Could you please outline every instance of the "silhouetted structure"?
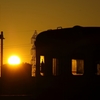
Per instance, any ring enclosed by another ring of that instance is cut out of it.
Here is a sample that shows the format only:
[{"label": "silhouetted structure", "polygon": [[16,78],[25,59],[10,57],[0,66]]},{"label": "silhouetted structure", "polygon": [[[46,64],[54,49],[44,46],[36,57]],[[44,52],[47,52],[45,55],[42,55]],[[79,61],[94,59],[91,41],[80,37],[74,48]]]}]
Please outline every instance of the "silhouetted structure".
[{"label": "silhouetted structure", "polygon": [[[55,30],[51,30],[45,31],[41,33],[37,36],[36,43],[36,62],[37,60],[36,72],[37,78],[40,74],[40,56],[44,56],[45,62],[45,66],[49,66],[44,68],[46,71],[44,72],[45,76],[52,76],[53,74],[53,61],[55,60],[55,67],[58,67],[59,70],[57,70],[59,74],[57,75],[72,75],[71,66],[72,60],[77,60],[78,67],[80,65],[83,67],[82,64],[84,65],[84,68],[79,67],[77,68],[77,73],[79,73],[81,73],[87,76],[94,75],[97,73],[97,64],[99,64],[100,58],[100,52],[99,54],[100,46],[100,28],[98,27],[84,27],[76,26],[72,28],[59,29]],[[82,70],[79,72],[79,68]],[[87,66],[88,64],[88,68]],[[83,70],[85,71],[82,71]]]},{"label": "silhouetted structure", "polygon": [[31,39],[32,48],[31,49],[31,53],[32,57],[31,61],[32,67],[32,76],[35,76],[36,70],[36,48],[34,43],[35,43],[37,35],[38,35],[36,29]]},{"label": "silhouetted structure", "polygon": [[[100,73],[100,27],[87,27],[75,26],[71,28],[66,28],[51,30],[46,31],[42,32],[37,36],[35,44],[36,46],[36,78],[37,78],[42,81],[37,82],[43,84],[41,85],[42,89],[43,87],[45,88],[49,87],[48,91],[51,93],[53,92],[56,96],[55,95],[56,99],[58,97],[64,98],[63,97],[69,98],[73,98],[82,99],[81,96],[85,98],[86,98],[87,93],[89,98],[96,92],[93,91],[96,91],[100,89],[99,86],[100,82],[99,80],[100,76],[98,76]],[[41,55],[44,59],[44,64],[45,68],[44,69],[44,73],[43,71],[41,75],[41,65],[40,67]],[[54,89],[49,89],[52,87]],[[97,96],[97,95],[98,94],[94,95]]]},{"label": "silhouetted structure", "polygon": [[1,31],[0,40],[1,38],[1,56],[0,60],[1,58],[0,65],[0,76],[2,76],[2,72],[3,60],[3,39],[4,39],[3,35],[3,31]]}]

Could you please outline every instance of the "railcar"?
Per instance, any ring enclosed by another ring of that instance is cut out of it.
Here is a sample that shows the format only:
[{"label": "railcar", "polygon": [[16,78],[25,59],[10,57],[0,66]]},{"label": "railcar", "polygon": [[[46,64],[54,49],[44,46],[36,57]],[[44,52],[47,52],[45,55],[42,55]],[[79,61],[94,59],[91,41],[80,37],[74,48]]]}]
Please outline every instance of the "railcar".
[{"label": "railcar", "polygon": [[37,91],[41,92],[39,97],[55,98],[55,99],[59,98],[64,99],[76,99],[76,98],[80,100],[88,98],[97,97],[99,97],[98,92],[100,88],[100,41],[100,27],[91,27],[73,26],[75,27],[65,28],[61,28],[50,30],[44,31],[40,33],[37,37],[35,42],[36,50],[36,71],[37,85],[38,89]]}]

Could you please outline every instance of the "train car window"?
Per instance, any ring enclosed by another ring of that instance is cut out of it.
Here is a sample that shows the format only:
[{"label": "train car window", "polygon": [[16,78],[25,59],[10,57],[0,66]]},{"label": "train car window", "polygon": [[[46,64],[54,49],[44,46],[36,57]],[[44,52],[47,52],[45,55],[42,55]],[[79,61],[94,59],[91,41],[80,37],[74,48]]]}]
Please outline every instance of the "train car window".
[{"label": "train car window", "polygon": [[52,60],[52,72],[54,76],[58,75],[58,59],[54,58]]},{"label": "train car window", "polygon": [[72,59],[72,74],[75,75],[83,75],[84,73],[84,60],[76,59]]},{"label": "train car window", "polygon": [[44,76],[45,63],[45,58],[42,54],[40,57],[40,75],[43,76]]},{"label": "train car window", "polygon": [[95,74],[100,75],[100,64],[97,64],[97,73]]}]

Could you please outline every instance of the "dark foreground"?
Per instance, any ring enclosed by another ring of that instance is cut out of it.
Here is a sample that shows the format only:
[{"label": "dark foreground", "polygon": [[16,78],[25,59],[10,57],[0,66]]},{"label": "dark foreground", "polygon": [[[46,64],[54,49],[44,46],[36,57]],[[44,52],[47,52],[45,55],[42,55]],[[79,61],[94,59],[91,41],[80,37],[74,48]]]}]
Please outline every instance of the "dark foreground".
[{"label": "dark foreground", "polygon": [[67,77],[69,78],[63,77],[56,78],[58,77],[52,78],[41,78],[38,80],[34,79],[23,81],[19,80],[21,81],[15,80],[17,81],[12,80],[14,81],[8,80],[10,81],[4,80],[6,81],[2,80],[0,83],[1,84],[0,89],[0,100],[74,100],[85,100],[87,98],[89,100],[93,98],[95,98],[97,100],[99,99],[100,83],[99,78],[100,80],[100,77],[94,76],[90,76],[93,78],[87,77],[87,78],[83,76],[78,76],[74,77],[75,76],[71,77]]},{"label": "dark foreground", "polygon": [[35,100],[32,96],[28,95],[0,95],[0,100]]}]

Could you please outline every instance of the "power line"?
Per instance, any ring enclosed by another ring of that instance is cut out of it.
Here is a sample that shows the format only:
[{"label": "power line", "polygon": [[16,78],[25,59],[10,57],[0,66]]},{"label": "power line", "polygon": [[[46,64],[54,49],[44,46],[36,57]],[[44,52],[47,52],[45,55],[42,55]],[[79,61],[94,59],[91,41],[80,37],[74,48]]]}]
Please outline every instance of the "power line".
[{"label": "power line", "polygon": [[[23,46],[19,47],[6,47],[2,49],[12,49],[19,48],[20,49],[25,48],[29,48],[29,46]],[[31,51],[31,48],[30,49]]]},{"label": "power line", "polygon": [[[22,44],[10,45],[7,46],[14,46],[25,45],[31,45],[31,43],[27,43],[29,44]],[[4,45],[5,45],[5,44],[4,43]]]},{"label": "power line", "polygon": [[[20,33],[25,32],[34,32],[36,30],[40,32],[44,30],[42,29],[32,29],[28,30],[17,30],[15,31],[19,33],[22,32]],[[6,30],[3,32],[8,33],[12,33],[10,31]],[[45,30],[46,30],[46,29],[45,28]]]},{"label": "power line", "polygon": [[[31,47],[31,44],[20,44],[18,45],[14,45],[4,46],[4,49],[7,49],[18,48],[30,47]],[[30,49],[31,49],[32,48],[30,48]]]}]

